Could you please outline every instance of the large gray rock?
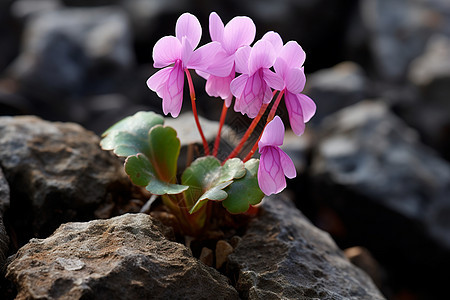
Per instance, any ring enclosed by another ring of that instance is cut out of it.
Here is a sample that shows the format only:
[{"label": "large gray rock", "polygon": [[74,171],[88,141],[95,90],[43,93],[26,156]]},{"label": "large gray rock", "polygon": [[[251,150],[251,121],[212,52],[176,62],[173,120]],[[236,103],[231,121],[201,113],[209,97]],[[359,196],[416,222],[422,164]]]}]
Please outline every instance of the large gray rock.
[{"label": "large gray rock", "polygon": [[18,290],[17,299],[171,299],[238,299],[238,294],[223,275],[194,258],[185,246],[165,239],[161,231],[160,223],[153,220],[150,216],[143,214],[127,214],[112,219],[91,221],[86,223],[66,223],[56,230],[53,235],[43,240],[34,239],[20,249],[8,267],[7,277],[14,282]]},{"label": "large gray rock", "polygon": [[421,54],[428,39],[432,34],[436,32],[450,35],[449,1],[443,0],[394,0],[363,0],[360,5],[360,9],[362,24],[367,30],[366,38],[368,38],[369,47],[373,58],[373,65],[383,79],[390,80],[400,80],[405,78],[408,66],[413,59]]},{"label": "large gray rock", "polygon": [[130,183],[123,170],[122,163],[110,153],[101,150],[99,146],[99,137],[74,123],[53,123],[30,116],[21,117],[0,117],[0,164],[9,183],[11,195],[11,207],[7,212],[9,219],[16,231],[20,243],[26,242],[31,236],[47,236],[62,223],[71,220],[83,220],[92,218],[95,208],[106,199],[108,195],[113,199],[117,192],[129,190]]},{"label": "large gray rock", "polygon": [[[442,279],[450,266],[448,259],[450,252],[450,228],[448,220],[450,209],[450,165],[431,150],[419,142],[417,133],[408,127],[397,117],[391,113],[386,105],[379,101],[360,103],[336,113],[323,122],[323,134],[318,143],[312,162],[312,174],[315,187],[314,199],[323,205],[330,207],[337,213],[345,227],[345,236],[337,237],[344,243],[363,245],[370,249],[377,259],[389,268],[395,267],[399,279],[397,284],[407,284],[413,289],[432,293],[445,288]],[[437,276],[427,276],[431,272]]]},{"label": "large gray rock", "polygon": [[228,258],[230,272],[235,275],[237,280],[236,287],[243,299],[380,299],[384,299],[371,280],[365,273],[350,263],[328,234],[313,226],[288,199],[280,196],[273,196],[265,199],[259,216],[250,223],[247,231],[232,254]]},{"label": "large gray rock", "polygon": [[10,192],[8,183],[4,177],[1,167],[0,168],[0,270],[2,270],[5,261],[7,256],[9,245],[9,238],[4,226],[3,221],[3,217],[5,210],[9,207],[10,203]]}]

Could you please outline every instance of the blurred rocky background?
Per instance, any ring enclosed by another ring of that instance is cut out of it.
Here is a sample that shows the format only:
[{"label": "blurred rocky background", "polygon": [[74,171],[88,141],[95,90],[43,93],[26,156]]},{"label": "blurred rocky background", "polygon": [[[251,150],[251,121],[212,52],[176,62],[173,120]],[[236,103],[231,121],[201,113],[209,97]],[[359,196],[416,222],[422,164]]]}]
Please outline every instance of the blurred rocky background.
[{"label": "blurred rocky background", "polygon": [[[284,41],[297,40],[306,52],[307,94],[317,103],[317,112],[301,138],[287,134],[285,149],[295,160],[299,175],[290,185],[289,192],[302,212],[318,227],[328,231],[355,264],[365,269],[388,299],[444,299],[448,297],[447,283],[450,261],[450,0],[342,0],[228,1],[140,0],[1,0],[0,5],[0,116],[35,115],[47,120],[75,122],[98,134],[120,119],[140,110],[151,110],[161,113],[161,101],[144,83],[155,71],[152,66],[152,47],[160,37],[173,34],[176,18],[187,10],[198,17],[203,27],[202,41],[208,42],[208,15],[215,10],[225,22],[237,15],[251,16],[257,27],[257,39],[270,29],[279,32]],[[209,99],[203,91],[204,81],[196,76],[195,81],[200,115],[211,120],[218,120],[222,103],[217,99]],[[0,140],[11,145],[27,139],[22,125],[17,131],[3,128]],[[11,164],[1,163],[8,182],[19,175],[8,171],[12,164],[26,166],[29,162],[17,161],[0,150]],[[248,122],[231,111],[226,120],[239,134]],[[30,125],[27,132],[39,135],[50,130]],[[19,186],[12,186],[11,199],[24,193]],[[82,129],[60,129],[60,136]],[[46,204],[37,203],[33,207],[45,213]],[[108,182],[122,179],[99,179],[108,191]],[[44,237],[53,231],[41,233],[35,227],[36,237]],[[84,142],[74,141],[73,151]],[[28,177],[20,175],[22,184]],[[36,165],[42,164],[37,156]]]}]

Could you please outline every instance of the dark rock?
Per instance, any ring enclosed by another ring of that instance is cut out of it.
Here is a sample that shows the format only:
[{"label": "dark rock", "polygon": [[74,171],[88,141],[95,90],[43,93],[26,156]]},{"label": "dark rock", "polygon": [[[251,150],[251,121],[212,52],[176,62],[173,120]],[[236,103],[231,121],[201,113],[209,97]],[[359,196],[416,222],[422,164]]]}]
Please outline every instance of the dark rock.
[{"label": "dark rock", "polygon": [[282,196],[265,198],[260,216],[251,222],[246,233],[228,260],[230,272],[234,273],[237,279],[236,287],[243,299],[384,299],[367,275],[348,261],[329,235],[315,227],[300,213],[290,201]]},{"label": "dark rock", "polygon": [[106,220],[98,220],[85,223],[67,223],[58,228],[51,237],[43,240],[33,239],[19,251],[8,267],[7,277],[14,282],[18,289],[17,299],[70,299],[218,299],[239,299],[236,290],[228,284],[226,277],[194,258],[185,246],[165,239],[160,229],[161,224],[145,214],[128,214]]},{"label": "dark rock", "polygon": [[421,54],[428,39],[433,33],[438,32],[450,35],[450,27],[449,8],[448,1],[443,0],[433,1],[417,1],[399,0],[395,1],[387,0],[362,0],[360,6],[361,19],[367,31],[366,35],[373,59],[373,64],[381,78],[388,80],[401,80],[405,78],[408,66],[415,57]]},{"label": "dark rock", "polygon": [[99,94],[116,92],[127,77],[127,73],[134,64],[134,56],[131,43],[131,33],[127,17],[120,9],[112,7],[100,7],[96,8],[69,8],[38,13],[28,20],[26,24],[21,54],[10,66],[9,74],[19,82],[20,92],[28,98],[33,99],[36,104],[36,110],[47,118],[76,120],[78,111],[71,108],[77,103],[78,110],[83,108],[78,99],[86,96]]},{"label": "dark rock", "polygon": [[3,215],[10,205],[10,190],[9,185],[5,178],[1,168],[0,166],[0,215]]},{"label": "dark rock", "polygon": [[360,268],[366,272],[371,278],[379,289],[382,287],[382,271],[379,264],[374,258],[368,249],[359,246],[355,246],[350,248],[345,249],[344,252],[345,256],[356,266]]},{"label": "dark rock", "polygon": [[[9,238],[4,226],[3,221],[3,217],[5,210],[9,207],[10,203],[10,193],[9,186],[4,176],[1,167],[0,170],[0,270],[2,270],[5,261],[7,256],[9,245]],[[0,274],[2,273],[4,272],[0,272]]]},{"label": "dark rock", "polygon": [[109,196],[114,198],[115,193],[126,193],[129,189],[130,183],[124,172],[121,162],[110,153],[101,150],[99,146],[99,138],[92,133],[73,123],[51,123],[32,116],[22,117],[0,117],[0,164],[11,189],[11,207],[6,216],[11,225],[17,232],[19,243],[23,243],[33,236],[47,236],[62,223],[71,220],[84,220],[93,218],[96,207]]},{"label": "dark rock", "polygon": [[368,94],[368,82],[363,70],[360,66],[352,62],[343,62],[331,68],[320,70],[308,76],[305,94],[312,98],[317,104],[317,108],[315,116],[311,119],[310,123],[316,125],[320,123],[324,117],[342,108],[353,104],[366,98]]},{"label": "dark rock", "polygon": [[12,4],[11,8],[11,12],[13,16],[19,19],[25,19],[37,14],[49,11],[52,11],[61,8],[62,4],[59,0],[42,0],[38,1],[30,0],[15,0]]},{"label": "dark rock", "polygon": [[409,72],[409,79],[419,88],[419,94],[416,106],[405,105],[402,108],[402,116],[410,124],[420,132],[425,142],[440,152],[446,159],[450,160],[450,103],[447,98],[450,93],[450,38],[443,35],[436,35],[429,39],[427,46],[426,51],[412,62]]},{"label": "dark rock", "polygon": [[[379,101],[373,102],[362,102],[339,112],[325,120],[323,126],[323,135],[319,141],[313,157],[312,171],[314,186],[314,199],[337,213],[338,218],[343,222],[345,229],[344,235],[336,237],[343,247],[357,244],[367,247],[381,263],[396,271],[396,285],[406,284],[413,289],[432,293],[444,288],[445,284],[438,278],[444,278],[449,267],[450,243],[450,229],[448,218],[450,207],[450,165],[418,141],[418,134],[408,127],[397,117],[391,113],[386,105]],[[429,277],[430,272],[437,275]]]}]

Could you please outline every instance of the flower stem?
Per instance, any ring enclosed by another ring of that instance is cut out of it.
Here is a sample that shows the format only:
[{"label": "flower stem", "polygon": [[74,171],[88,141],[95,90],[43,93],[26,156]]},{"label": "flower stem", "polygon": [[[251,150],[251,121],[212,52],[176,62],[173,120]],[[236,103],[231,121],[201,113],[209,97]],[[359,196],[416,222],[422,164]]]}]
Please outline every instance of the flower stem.
[{"label": "flower stem", "polygon": [[215,141],[213,151],[213,156],[217,157],[217,155],[220,143],[222,127],[223,127],[225,121],[228,108],[225,103],[226,103],[224,100],[221,114],[219,127]]},{"label": "flower stem", "polygon": [[199,121],[195,102],[196,100],[195,96],[195,92],[190,73],[188,69],[184,69],[187,77],[189,88],[191,101],[192,109],[197,127],[197,128],[202,139],[205,155],[210,155],[209,147],[205,137]]},{"label": "flower stem", "polygon": [[[270,102],[262,105],[258,114],[253,120],[249,127],[240,141],[233,151],[232,151],[224,162],[229,159],[233,158],[240,152],[244,145],[247,140],[254,130],[259,121],[264,114]],[[273,91],[273,97],[276,93],[276,91]]]},{"label": "flower stem", "polygon": [[[271,120],[273,120],[274,117],[278,106],[284,93],[284,90],[283,90],[278,94],[277,98],[270,111],[265,125],[264,129]],[[247,155],[243,160],[243,162],[245,162],[252,158],[253,155],[256,151],[258,147],[258,144],[264,131],[265,130],[263,129],[257,140],[250,151]]]}]

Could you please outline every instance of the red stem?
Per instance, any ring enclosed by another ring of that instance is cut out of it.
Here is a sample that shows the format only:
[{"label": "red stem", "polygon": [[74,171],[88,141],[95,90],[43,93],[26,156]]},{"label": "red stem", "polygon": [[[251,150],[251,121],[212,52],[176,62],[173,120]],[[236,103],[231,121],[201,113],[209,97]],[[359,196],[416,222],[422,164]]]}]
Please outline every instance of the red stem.
[{"label": "red stem", "polygon": [[205,137],[199,121],[196,106],[195,100],[196,100],[195,96],[195,92],[190,73],[188,69],[184,69],[187,77],[189,88],[191,101],[192,109],[197,127],[197,128],[202,139],[204,150],[206,155],[210,155],[209,147]]},{"label": "red stem", "polygon": [[225,103],[225,101],[224,100],[221,114],[219,127],[215,141],[213,151],[213,156],[217,156],[218,151],[220,143],[222,127],[223,127],[225,121],[228,108]]},{"label": "red stem", "polygon": [[[269,122],[273,120],[274,117],[278,106],[284,93],[284,90],[282,90],[278,95],[276,100],[269,113],[265,126],[265,128]],[[252,158],[253,155],[256,151],[258,147],[258,144],[264,131],[264,129],[263,130],[257,140],[250,151],[247,155],[243,160],[243,162],[245,162]]]}]

